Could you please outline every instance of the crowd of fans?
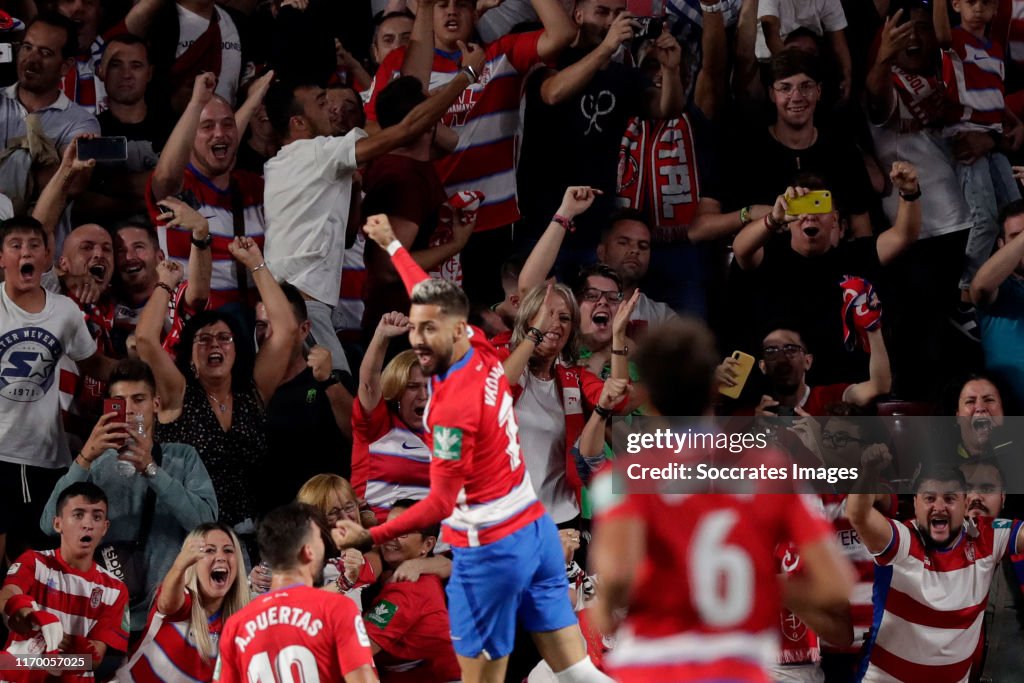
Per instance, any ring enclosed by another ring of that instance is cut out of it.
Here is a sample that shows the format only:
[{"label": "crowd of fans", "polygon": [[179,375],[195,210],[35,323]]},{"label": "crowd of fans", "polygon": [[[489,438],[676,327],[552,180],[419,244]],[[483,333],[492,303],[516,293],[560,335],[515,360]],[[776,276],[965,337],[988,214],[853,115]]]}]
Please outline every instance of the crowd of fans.
[{"label": "crowd of fans", "polygon": [[[471,302],[470,322],[499,349],[512,394],[522,454],[536,494],[561,531],[571,592],[595,663],[615,644],[585,617],[601,583],[588,572],[592,477],[612,457],[610,416],[652,414],[643,387],[663,371],[635,356],[648,338],[685,316],[704,320],[720,351],[714,410],[718,415],[796,416],[791,432],[820,463],[877,465],[876,444],[898,447],[899,435],[862,433],[862,415],[956,415],[967,419],[950,462],[964,466],[972,512],[998,517],[1004,480],[996,461],[1015,448],[992,434],[1024,405],[1024,199],[1024,18],[1022,0],[645,0],[3,0],[0,4],[0,566],[9,567],[0,605],[9,619],[9,652],[90,652],[119,680],[213,680],[221,625],[273,583],[256,537],[261,518],[292,500],[308,503],[323,517],[326,568],[311,581],[352,598],[364,615],[380,680],[451,681],[460,676],[449,634],[443,587],[453,568],[442,533],[430,527],[367,551],[335,549],[327,529],[343,518],[370,527],[401,514],[428,493],[433,443],[422,422],[430,400],[427,350],[408,345],[410,299],[390,258],[392,234],[426,273],[461,286]],[[853,638],[827,620],[807,620],[823,639],[791,638],[778,656],[775,680],[853,681],[873,637],[870,602],[859,585],[851,599]],[[822,508],[866,584],[897,509],[895,497],[881,496],[848,520],[844,501],[825,497]],[[526,636],[513,652],[507,680],[555,680]],[[661,414],[703,413],[704,397],[682,396],[657,404]],[[74,612],[54,643],[46,599]]]}]

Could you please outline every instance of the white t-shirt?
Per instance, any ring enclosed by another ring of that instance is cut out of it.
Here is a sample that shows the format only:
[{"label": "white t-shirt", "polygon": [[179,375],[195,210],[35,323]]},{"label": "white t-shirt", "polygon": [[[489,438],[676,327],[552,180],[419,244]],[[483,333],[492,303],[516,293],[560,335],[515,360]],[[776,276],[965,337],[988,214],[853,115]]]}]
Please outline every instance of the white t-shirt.
[{"label": "white t-shirt", "polygon": [[641,292],[638,298],[637,303],[631,316],[629,321],[646,321],[650,330],[673,319],[678,318],[678,315],[666,303],[654,301]]},{"label": "white t-shirt", "polygon": [[46,302],[41,313],[29,314],[10,300],[4,286],[0,285],[0,436],[0,461],[50,468],[67,467],[70,463],[70,451],[62,426],[58,402],[59,386],[58,364],[63,355],[77,362],[88,358],[96,352],[97,346],[87,329],[82,313],[72,300],[62,295],[46,292]]},{"label": "white t-shirt", "polygon": [[309,296],[333,308],[338,303],[345,252],[345,241],[352,188],[352,174],[357,170],[355,149],[357,141],[367,136],[363,130],[356,128],[343,137],[321,137],[290,142],[264,165],[264,211],[266,226],[264,251],[268,267],[276,279],[287,281]]},{"label": "white t-shirt", "polygon": [[[778,17],[780,24],[780,36],[784,41],[787,35],[798,28],[809,29],[819,36],[845,29],[848,24],[840,0],[759,0],[757,14],[758,18],[768,16]],[[771,55],[759,23],[755,57],[759,59],[769,59]]]},{"label": "white t-shirt", "polygon": [[566,472],[566,436],[565,413],[557,383],[554,379],[540,380],[527,371],[524,391],[515,404],[515,412],[519,427],[520,442],[526,466],[537,497],[557,524],[573,520],[580,512],[574,493],[567,483]]},{"label": "white t-shirt", "polygon": [[[240,35],[236,26],[228,13],[215,6],[219,20],[222,44],[221,68],[215,92],[234,106],[235,97],[242,71],[242,55]],[[209,20],[177,4],[177,10],[179,22],[179,37],[175,57],[180,57],[209,27]]]},{"label": "white t-shirt", "polygon": [[13,204],[9,198],[0,192],[0,220],[6,220],[14,216]]},{"label": "white t-shirt", "polygon": [[[939,131],[923,130],[900,132],[901,122],[914,119],[903,99],[896,95],[898,109],[884,124],[870,126],[877,156],[882,168],[890,168],[895,160],[908,161],[915,166],[923,193],[921,199],[922,223],[920,239],[926,239],[971,228],[970,212],[957,176],[948,139],[943,139]],[[895,223],[899,202],[898,192],[894,191],[882,199],[882,206],[890,223]]]}]

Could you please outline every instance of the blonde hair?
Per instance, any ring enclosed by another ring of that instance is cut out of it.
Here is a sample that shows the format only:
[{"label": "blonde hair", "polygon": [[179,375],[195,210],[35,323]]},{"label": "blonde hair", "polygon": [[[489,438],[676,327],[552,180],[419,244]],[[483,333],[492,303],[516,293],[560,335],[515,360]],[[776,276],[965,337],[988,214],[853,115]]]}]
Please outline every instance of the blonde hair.
[{"label": "blonde hair", "polygon": [[[183,548],[203,540],[210,531],[221,531],[230,537],[236,559],[236,575],[233,583],[223,602],[221,610],[221,619],[223,624],[232,615],[246,606],[250,599],[250,593],[244,577],[244,563],[242,549],[238,538],[231,528],[221,522],[212,522],[199,525],[189,533],[183,544]],[[196,565],[192,565],[185,571],[185,587],[191,597],[191,610],[186,638],[195,645],[205,664],[216,658],[217,653],[209,634],[209,619],[202,602]]]},{"label": "blonde hair", "polygon": [[405,350],[394,357],[383,370],[381,377],[382,398],[387,402],[397,401],[405,390],[410,380],[413,367],[418,367],[418,361],[415,352],[411,350]]},{"label": "blonde hair", "polygon": [[338,475],[325,473],[316,475],[303,484],[296,497],[296,501],[314,506],[326,515],[330,507],[330,495],[339,489],[345,491],[354,503],[358,501],[357,495],[348,480]]},{"label": "blonde hair", "polygon": [[[571,319],[569,334],[565,344],[560,354],[561,359],[568,365],[574,365],[578,359],[581,341],[579,332],[581,316],[579,306],[570,288],[562,283],[553,284],[553,292],[561,297],[565,302],[570,313]],[[510,346],[514,349],[525,339],[530,322],[538,313],[543,303],[546,293],[547,284],[543,284],[531,290],[521,301],[517,312],[510,342]]]}]

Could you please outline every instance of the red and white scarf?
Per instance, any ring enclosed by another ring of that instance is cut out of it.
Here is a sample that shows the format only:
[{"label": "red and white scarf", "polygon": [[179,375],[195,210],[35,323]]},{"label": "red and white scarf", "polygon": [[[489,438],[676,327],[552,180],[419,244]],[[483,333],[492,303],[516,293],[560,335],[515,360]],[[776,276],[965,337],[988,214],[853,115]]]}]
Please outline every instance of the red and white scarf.
[{"label": "red and white scarf", "polygon": [[643,120],[635,117],[630,120],[621,142],[618,172],[618,190],[619,204],[646,212],[653,225],[660,228],[677,226],[686,227],[692,223],[696,212],[700,185],[694,150],[694,144],[689,118],[685,114],[678,118],[663,120]]}]

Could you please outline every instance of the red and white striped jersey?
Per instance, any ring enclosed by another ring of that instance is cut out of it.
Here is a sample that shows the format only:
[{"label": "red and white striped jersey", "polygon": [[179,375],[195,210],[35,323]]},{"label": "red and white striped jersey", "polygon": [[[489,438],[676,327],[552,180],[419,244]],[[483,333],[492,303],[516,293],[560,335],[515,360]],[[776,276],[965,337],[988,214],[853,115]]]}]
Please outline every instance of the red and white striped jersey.
[{"label": "red and white striped jersey", "polygon": [[[127,650],[128,630],[128,592],[126,586],[106,570],[93,563],[91,568],[84,572],[71,567],[61,558],[59,550],[36,551],[30,550],[20,556],[8,570],[4,586],[13,585],[29,596],[44,610],[57,616],[66,635],[83,637],[102,642],[114,650],[123,652]],[[5,648],[8,652],[20,654],[43,654],[41,636],[28,637],[12,632],[9,637]],[[7,672],[2,673],[5,679],[13,681],[40,680],[38,672]],[[62,681],[93,680],[92,672],[68,673],[62,675]]]},{"label": "red and white striped jersey", "polygon": [[632,588],[630,608],[615,647],[605,660],[619,681],[689,681],[722,680],[767,683],[766,669],[779,658],[779,618],[781,601],[777,585],[776,547],[789,541],[799,547],[826,539],[831,532],[827,523],[801,495],[773,494],[738,495],[718,493],[686,494],[616,493],[613,489],[611,472],[600,474],[591,487],[598,527],[610,519],[640,519],[644,524],[646,553]]},{"label": "red and white striped jersey", "polygon": [[431,377],[429,398],[424,418],[432,451],[431,470],[464,476],[465,480],[451,515],[444,522],[444,541],[455,547],[473,547],[493,543],[506,537],[544,515],[544,507],[536,497],[521,453],[512,394],[501,363],[493,348],[479,329],[469,327],[471,350],[443,374]]},{"label": "red and white striped jersey", "polygon": [[[875,569],[874,559],[846,517],[847,494],[821,494],[825,516],[833,525],[840,550],[854,567],[857,574],[857,580],[850,598],[850,609],[853,628],[853,643],[848,647],[836,647],[822,640],[822,651],[827,652],[860,653],[873,621],[873,592]],[[893,493],[884,514],[889,517],[895,517],[897,513],[898,499]]]},{"label": "red and white striped jersey", "polygon": [[952,46],[942,52],[942,70],[946,91],[947,105],[945,134],[949,135],[969,130],[992,131],[1001,132],[1004,109],[1004,77],[1005,71],[1003,47],[997,42],[978,39],[961,27],[954,27],[952,31]]},{"label": "red and white striped jersey", "polygon": [[[515,171],[516,137],[520,128],[520,103],[524,78],[530,68],[541,61],[536,48],[542,31],[507,35],[487,46],[485,63],[477,83],[467,88],[440,121],[460,135],[454,153],[436,162],[437,171],[449,196],[460,191],[481,191],[486,196],[479,209],[476,230],[483,231],[510,224],[519,218]],[[376,121],[375,105],[377,94],[399,74],[406,54],[406,47],[391,51],[379,68],[366,110],[367,119]],[[437,91],[458,75],[460,54],[436,50],[428,89]]]},{"label": "red and white striped jersey", "polygon": [[862,680],[868,683],[900,681],[968,682],[977,651],[982,645],[982,624],[992,579],[1008,546],[1012,553],[1021,529],[1021,521],[978,517],[975,537],[966,521],[958,541],[946,550],[927,549],[914,521],[890,521],[892,538],[887,548],[875,556],[875,623],[867,651],[868,665]]},{"label": "red and white striped jersey", "polygon": [[[208,219],[212,241],[211,250],[213,265],[209,309],[216,309],[228,303],[238,302],[240,297],[235,262],[228,250],[228,245],[235,237],[232,191],[220,189],[189,163],[184,173],[183,189],[192,191],[200,204],[198,212]],[[262,251],[266,226],[263,208],[263,177],[243,170],[231,171],[232,184],[240,194],[240,207],[243,216],[244,234],[253,239]],[[157,207],[150,184],[146,192],[147,204],[151,220],[157,225],[161,248],[169,260],[177,262],[186,269],[191,249],[191,231],[180,228],[169,228],[158,223],[155,217],[161,213]],[[245,269],[249,290],[249,305],[256,304],[256,289],[250,273]]]},{"label": "red and white striped jersey", "polygon": [[214,650],[205,662],[196,646],[194,639],[189,637],[192,602],[192,595],[186,589],[184,604],[175,614],[163,615],[155,609],[160,590],[158,589],[150,614],[144,637],[129,660],[117,673],[117,680],[123,683],[129,681],[140,683],[166,683],[172,681],[210,681],[213,677],[215,663],[218,655],[217,645],[223,622],[220,611],[208,619],[208,627]]},{"label": "red and white striped jersey", "polygon": [[381,400],[373,410],[367,412],[358,399],[352,403],[352,485],[358,496],[365,499],[381,523],[385,522],[393,503],[404,498],[420,500],[428,496],[430,483],[430,450],[423,440],[423,434],[414,432],[397,416],[388,409],[385,401]]}]

